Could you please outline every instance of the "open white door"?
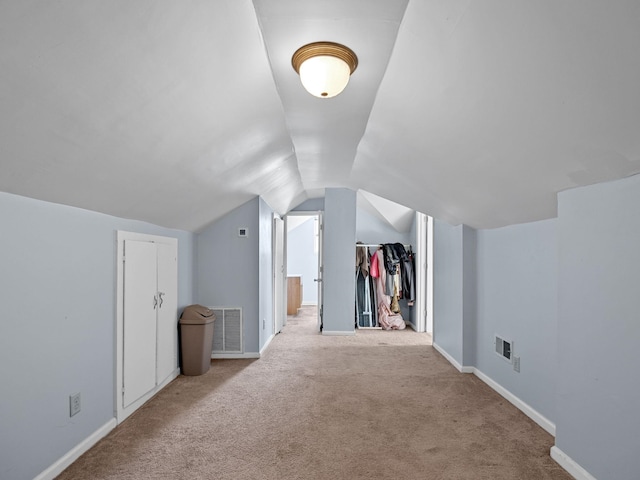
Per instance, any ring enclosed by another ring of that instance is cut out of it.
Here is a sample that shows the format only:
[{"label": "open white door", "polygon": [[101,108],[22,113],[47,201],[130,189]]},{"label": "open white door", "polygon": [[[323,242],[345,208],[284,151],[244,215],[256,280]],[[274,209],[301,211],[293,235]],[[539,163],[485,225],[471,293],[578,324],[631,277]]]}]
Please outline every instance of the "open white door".
[{"label": "open white door", "polygon": [[285,313],[284,309],[285,301],[285,293],[284,284],[285,280],[284,273],[284,222],[280,216],[274,215],[274,239],[273,246],[274,250],[273,254],[274,262],[273,268],[274,282],[274,334],[280,333],[285,323]]},{"label": "open white door", "polygon": [[322,212],[318,212],[318,233],[317,237],[318,245],[318,269],[317,278],[313,280],[317,283],[318,292],[317,315],[317,329],[321,332],[323,328],[323,234],[324,230],[323,223],[323,216]]}]

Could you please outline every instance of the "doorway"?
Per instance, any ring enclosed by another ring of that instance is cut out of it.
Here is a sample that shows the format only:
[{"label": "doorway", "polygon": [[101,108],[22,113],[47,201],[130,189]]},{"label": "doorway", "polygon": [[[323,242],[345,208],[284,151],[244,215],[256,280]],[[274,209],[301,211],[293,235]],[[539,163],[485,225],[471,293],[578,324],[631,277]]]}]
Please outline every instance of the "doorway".
[{"label": "doorway", "polygon": [[289,212],[285,218],[285,267],[287,275],[287,284],[291,287],[287,287],[287,315],[296,314],[298,309],[304,305],[306,307],[315,306],[317,310],[317,330],[321,331],[322,325],[322,212]]}]

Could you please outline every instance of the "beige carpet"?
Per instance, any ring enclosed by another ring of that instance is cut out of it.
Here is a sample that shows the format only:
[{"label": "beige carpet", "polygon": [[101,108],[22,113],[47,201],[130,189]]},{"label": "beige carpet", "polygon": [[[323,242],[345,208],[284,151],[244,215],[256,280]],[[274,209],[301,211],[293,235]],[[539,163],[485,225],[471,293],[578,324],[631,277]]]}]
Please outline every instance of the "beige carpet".
[{"label": "beige carpet", "polygon": [[305,308],[295,317],[289,317],[288,324],[260,360],[214,360],[207,375],[178,378],[60,475],[58,479],[256,479],[273,480],[294,479],[571,479],[548,455],[554,439],[472,374],[460,374],[432,348],[429,336],[411,331],[359,331],[354,337],[324,337],[316,334],[314,313]]}]

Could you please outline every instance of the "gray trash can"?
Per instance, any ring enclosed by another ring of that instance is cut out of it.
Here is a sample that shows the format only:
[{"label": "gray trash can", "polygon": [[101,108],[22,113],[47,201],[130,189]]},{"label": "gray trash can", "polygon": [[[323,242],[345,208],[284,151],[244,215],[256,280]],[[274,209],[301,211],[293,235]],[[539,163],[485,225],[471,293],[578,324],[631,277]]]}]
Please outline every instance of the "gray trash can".
[{"label": "gray trash can", "polygon": [[215,320],[215,315],[212,310],[201,305],[190,305],[185,308],[179,321],[180,326],[181,342],[182,374],[192,376],[201,375],[207,372],[210,367],[213,336],[213,324]]}]

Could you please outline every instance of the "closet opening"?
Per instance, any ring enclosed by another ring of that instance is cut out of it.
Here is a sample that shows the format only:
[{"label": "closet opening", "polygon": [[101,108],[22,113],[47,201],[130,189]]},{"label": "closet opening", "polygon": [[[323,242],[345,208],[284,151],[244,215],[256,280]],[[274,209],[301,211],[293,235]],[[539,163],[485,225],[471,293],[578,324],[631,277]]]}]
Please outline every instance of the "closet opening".
[{"label": "closet opening", "polygon": [[376,244],[365,244],[361,242],[356,242],[355,295],[355,329],[370,329],[399,330],[405,329],[407,325],[405,319],[410,319],[416,300],[415,256],[411,244],[394,243]]},{"label": "closet opening", "polygon": [[[357,195],[356,230],[356,290],[354,294],[356,309],[354,324],[356,329],[402,329],[408,327],[417,332],[432,333],[432,292],[433,280],[430,266],[432,262],[432,218],[422,213],[362,190]],[[396,274],[390,275],[392,268]]]}]

